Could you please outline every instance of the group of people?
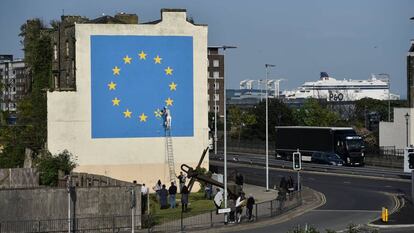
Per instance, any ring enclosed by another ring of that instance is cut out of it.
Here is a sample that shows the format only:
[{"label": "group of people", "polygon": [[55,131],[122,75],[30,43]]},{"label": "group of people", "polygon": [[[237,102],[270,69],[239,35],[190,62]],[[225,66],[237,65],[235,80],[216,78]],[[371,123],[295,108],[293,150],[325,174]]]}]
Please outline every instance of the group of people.
[{"label": "group of people", "polygon": [[[178,192],[177,187],[175,184],[175,182],[171,182],[170,187],[167,189],[165,184],[162,184],[160,179],[158,181],[153,188],[157,196],[157,200],[159,201],[161,209],[176,208],[177,206],[176,200],[177,190]],[[181,171],[179,176],[177,176],[177,177],[179,181],[179,186],[178,186],[180,194],[181,194],[181,198],[182,212],[186,212],[188,207],[189,191],[187,186],[185,185],[186,181],[186,177]]]},{"label": "group of people", "polygon": [[[237,222],[238,223],[241,221],[244,207],[246,207],[246,216],[249,222],[250,221],[252,220],[253,215],[252,213],[255,202],[254,198],[252,194],[249,194],[248,198],[246,199],[244,192],[241,192],[239,196],[240,197],[234,198],[232,195],[228,200],[228,207],[230,208],[229,219],[229,223],[233,223]],[[221,189],[217,189],[217,192],[214,198],[214,203],[216,207],[217,213],[218,215],[218,211],[221,207],[221,205],[223,201],[223,190]]]}]

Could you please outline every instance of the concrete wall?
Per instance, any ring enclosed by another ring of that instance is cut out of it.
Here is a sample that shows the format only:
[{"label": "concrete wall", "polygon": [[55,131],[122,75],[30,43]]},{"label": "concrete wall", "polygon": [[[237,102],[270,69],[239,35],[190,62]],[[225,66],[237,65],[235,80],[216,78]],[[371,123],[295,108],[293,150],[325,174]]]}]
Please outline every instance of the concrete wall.
[{"label": "concrete wall", "polygon": [[414,132],[414,125],[412,124],[414,116],[414,108],[394,108],[394,122],[380,122],[379,131],[379,146],[393,146],[397,149],[402,149],[406,147],[407,133],[406,120],[405,116],[407,113],[410,115],[408,121],[408,139],[409,145],[414,144],[414,138],[411,133]]},{"label": "concrete wall", "polygon": [[[68,194],[66,188],[29,188],[25,189],[6,189],[0,190],[0,221],[25,220],[65,219],[67,219],[68,210]],[[130,204],[130,194],[128,191],[132,187],[124,186],[116,187],[102,187],[76,188],[76,203],[75,212],[77,218],[87,217],[110,216],[126,216],[131,215]],[[136,194],[136,204],[137,202],[136,214],[140,214],[141,206],[141,201],[140,186],[135,186]]]},{"label": "concrete wall", "polygon": [[37,170],[38,169],[30,168],[11,168],[9,169],[0,169],[0,188],[12,188],[31,187],[35,187],[39,186],[39,174]]},{"label": "concrete wall", "polygon": [[[122,25],[118,24],[76,24],[76,92],[49,92],[47,96],[48,100],[48,149],[54,154],[66,149],[77,156],[79,165],[76,169],[77,172],[84,172],[109,176],[117,179],[129,181],[136,180],[140,183],[145,183],[151,188],[159,178],[164,184],[169,180],[168,167],[165,150],[165,138],[107,138],[91,139],[91,51],[90,39],[91,35],[144,35],[175,36],[191,36],[193,40],[193,105],[194,133],[192,137],[172,137],[176,170],[178,174],[180,164],[186,163],[192,166],[196,165],[204,148],[208,147],[207,70],[207,26],[197,26],[186,21],[186,11],[167,10],[162,12],[161,21],[154,24]],[[202,165],[208,168],[208,160]]]}]

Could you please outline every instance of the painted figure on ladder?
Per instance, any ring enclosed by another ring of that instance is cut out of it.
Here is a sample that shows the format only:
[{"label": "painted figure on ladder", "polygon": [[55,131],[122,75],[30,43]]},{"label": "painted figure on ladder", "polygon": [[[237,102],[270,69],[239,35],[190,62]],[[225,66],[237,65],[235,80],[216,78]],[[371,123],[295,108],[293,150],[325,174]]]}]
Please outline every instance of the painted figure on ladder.
[{"label": "painted figure on ladder", "polygon": [[164,127],[167,129],[171,129],[172,116],[171,115],[170,109],[169,109],[166,107],[164,107],[163,112],[164,123]]}]

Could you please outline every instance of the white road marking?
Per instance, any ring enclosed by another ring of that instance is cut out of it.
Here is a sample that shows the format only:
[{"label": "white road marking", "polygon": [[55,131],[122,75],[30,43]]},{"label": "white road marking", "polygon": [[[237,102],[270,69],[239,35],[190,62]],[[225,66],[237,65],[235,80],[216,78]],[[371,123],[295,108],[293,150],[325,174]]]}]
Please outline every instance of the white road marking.
[{"label": "white road marking", "polygon": [[321,209],[317,209],[315,210],[311,210],[311,212],[350,212],[367,213],[381,213],[381,211],[379,210],[329,210]]}]

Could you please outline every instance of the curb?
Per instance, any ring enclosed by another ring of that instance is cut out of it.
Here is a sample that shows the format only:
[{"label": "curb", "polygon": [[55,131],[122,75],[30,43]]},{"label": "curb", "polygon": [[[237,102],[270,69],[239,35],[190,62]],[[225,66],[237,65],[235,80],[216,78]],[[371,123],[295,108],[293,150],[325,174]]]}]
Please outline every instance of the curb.
[{"label": "curb", "polygon": [[[370,223],[367,224],[367,226],[377,228],[385,229],[402,228],[407,228],[414,227],[414,224],[401,224],[385,225],[381,225]],[[395,204],[394,208],[391,211],[390,215],[394,213],[399,210],[405,206],[405,202],[403,198],[402,200],[402,204],[401,202],[397,196],[398,195],[394,194],[387,193],[387,194],[392,196],[394,200]],[[382,218],[378,218],[374,220],[373,220],[374,222]]]},{"label": "curb", "polygon": [[192,232],[206,233],[213,232],[237,232],[241,230],[249,230],[256,229],[262,227],[268,226],[270,224],[279,224],[304,214],[314,209],[318,208],[326,203],[326,199],[324,194],[310,188],[306,187],[311,193],[312,199],[311,201],[303,199],[303,204],[295,209],[289,211],[278,216],[268,218],[264,220],[260,220],[256,222],[250,223],[243,223],[238,225],[228,226],[223,226],[207,230],[191,231]]}]

